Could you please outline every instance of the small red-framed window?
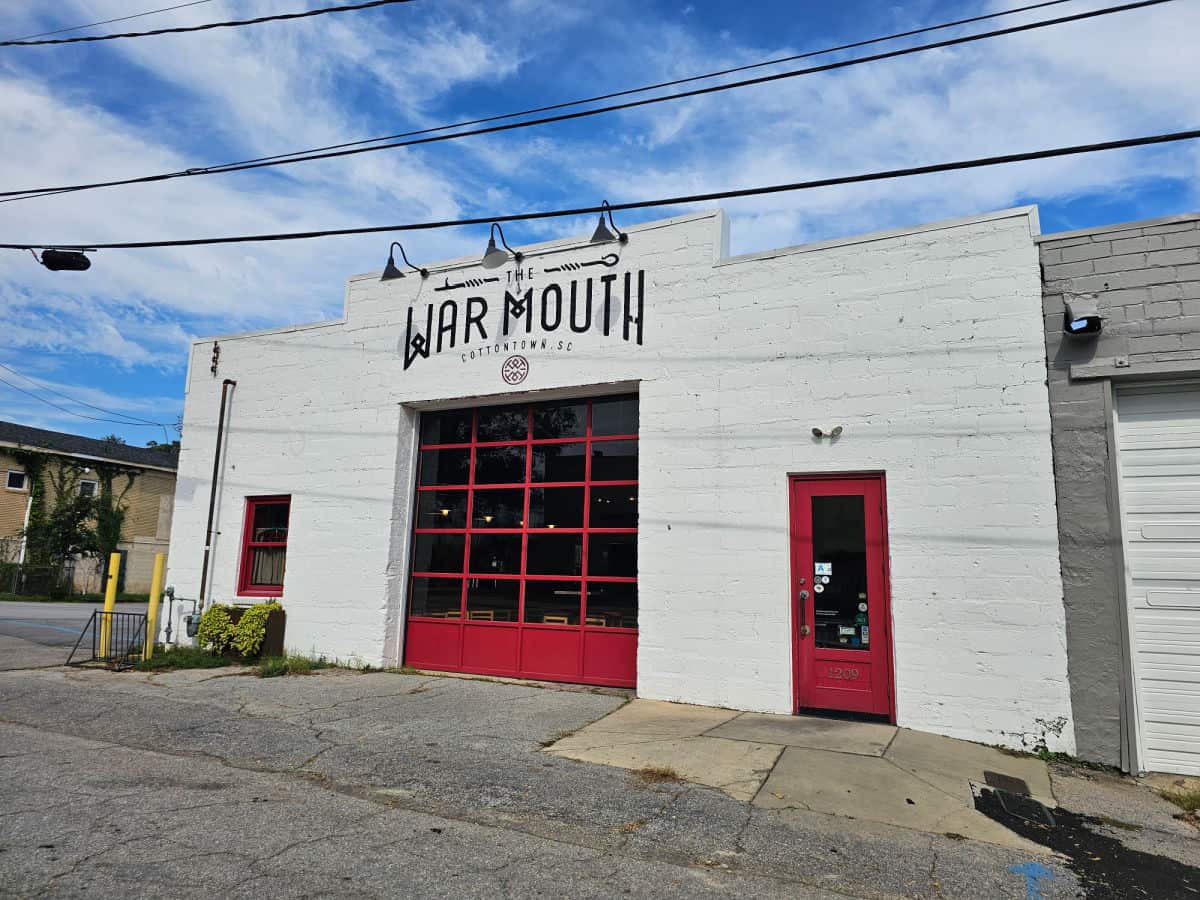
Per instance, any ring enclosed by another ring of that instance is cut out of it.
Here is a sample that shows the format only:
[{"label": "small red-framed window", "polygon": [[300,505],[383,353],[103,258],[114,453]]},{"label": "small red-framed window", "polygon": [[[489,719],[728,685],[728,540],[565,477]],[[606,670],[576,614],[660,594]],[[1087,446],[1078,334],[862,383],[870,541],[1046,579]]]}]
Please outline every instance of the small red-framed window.
[{"label": "small red-framed window", "polygon": [[285,570],[290,513],[290,496],[247,497],[238,590],[239,595],[261,597],[277,597],[282,595]]}]

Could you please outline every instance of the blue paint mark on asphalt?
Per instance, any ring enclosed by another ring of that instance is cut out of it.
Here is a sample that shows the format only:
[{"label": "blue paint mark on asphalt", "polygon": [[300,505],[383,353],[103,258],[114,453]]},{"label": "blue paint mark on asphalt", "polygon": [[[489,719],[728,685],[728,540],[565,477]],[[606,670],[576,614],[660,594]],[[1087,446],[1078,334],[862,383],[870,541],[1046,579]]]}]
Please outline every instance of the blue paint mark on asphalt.
[{"label": "blue paint mark on asphalt", "polygon": [[0,624],[14,624],[53,630],[59,631],[71,634],[78,634],[81,630],[82,626],[77,626],[72,628],[48,624],[43,622],[16,619],[0,618]]},{"label": "blue paint mark on asphalt", "polygon": [[1051,870],[1035,862],[1010,866],[1008,870],[1012,873],[1025,876],[1027,900],[1043,900],[1039,885],[1040,879],[1054,880],[1055,876]]}]

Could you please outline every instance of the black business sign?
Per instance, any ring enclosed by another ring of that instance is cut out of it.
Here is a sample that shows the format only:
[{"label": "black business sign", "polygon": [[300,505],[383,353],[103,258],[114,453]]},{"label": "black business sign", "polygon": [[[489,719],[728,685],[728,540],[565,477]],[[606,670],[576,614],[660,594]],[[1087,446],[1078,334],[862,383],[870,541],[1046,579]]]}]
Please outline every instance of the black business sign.
[{"label": "black business sign", "polygon": [[[464,362],[495,346],[497,352],[520,343],[520,349],[553,349],[570,349],[569,335],[600,331],[606,338],[614,332],[613,310],[620,309],[618,326],[622,340],[642,345],[645,292],[645,270],[589,274],[586,269],[615,268],[620,258],[611,253],[595,260],[544,268],[539,272],[558,278],[542,285],[532,285],[537,270],[528,267],[515,269],[501,275],[445,283],[433,289],[435,293],[479,291],[432,301],[423,308],[409,307],[407,314],[407,329],[403,353],[405,371],[419,359],[460,348]],[[467,349],[481,344],[479,351]]]}]

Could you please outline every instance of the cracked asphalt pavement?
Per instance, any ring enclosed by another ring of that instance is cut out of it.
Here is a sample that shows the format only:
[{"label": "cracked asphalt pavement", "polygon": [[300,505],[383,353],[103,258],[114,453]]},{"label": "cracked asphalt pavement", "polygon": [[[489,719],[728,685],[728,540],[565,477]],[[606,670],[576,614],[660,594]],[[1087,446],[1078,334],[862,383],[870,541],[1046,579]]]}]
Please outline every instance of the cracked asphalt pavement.
[{"label": "cracked asphalt pavement", "polygon": [[229,670],[115,674],[98,670],[31,669],[0,672],[0,897],[430,897],[551,897],[1027,898],[1026,878],[1009,868],[1037,862],[1050,874],[1039,882],[1042,897],[1080,897],[1077,877],[1051,855],[1036,857],[987,844],[895,828],[797,809],[758,809],[707,787],[683,783],[645,784],[624,770],[568,760],[540,752],[543,745],[609,713],[626,701],[619,694],[415,675],[337,672],[264,680]]}]

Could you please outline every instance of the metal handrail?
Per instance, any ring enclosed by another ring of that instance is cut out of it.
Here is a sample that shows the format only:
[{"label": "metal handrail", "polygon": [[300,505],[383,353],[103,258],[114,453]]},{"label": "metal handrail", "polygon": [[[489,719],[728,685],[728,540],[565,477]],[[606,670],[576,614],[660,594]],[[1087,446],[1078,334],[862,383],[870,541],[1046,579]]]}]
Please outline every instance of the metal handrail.
[{"label": "metal handrail", "polygon": [[[131,667],[134,662],[144,658],[146,638],[147,614],[141,613],[95,610],[75,643],[65,665],[81,665],[91,662],[100,662],[119,670]],[[88,659],[73,660],[90,628],[92,633],[91,654]]]}]

